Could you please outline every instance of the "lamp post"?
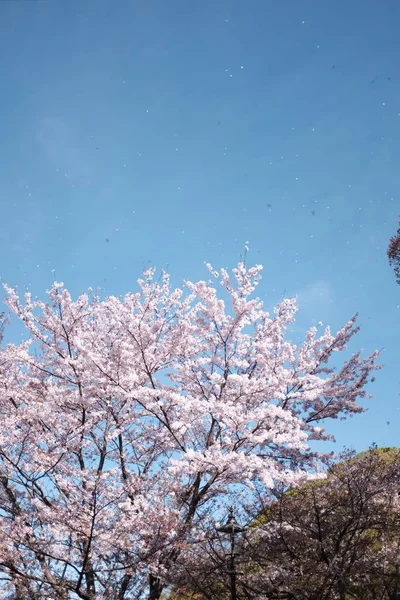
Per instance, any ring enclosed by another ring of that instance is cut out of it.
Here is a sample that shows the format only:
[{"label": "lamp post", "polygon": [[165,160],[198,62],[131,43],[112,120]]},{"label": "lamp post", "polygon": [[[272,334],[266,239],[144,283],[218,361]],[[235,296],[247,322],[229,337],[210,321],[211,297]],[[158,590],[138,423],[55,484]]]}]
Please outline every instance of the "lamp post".
[{"label": "lamp post", "polygon": [[232,506],[229,510],[228,517],[226,524],[216,528],[217,532],[229,534],[230,538],[229,572],[230,582],[231,600],[237,600],[236,587],[235,552],[234,554],[235,546],[235,536],[239,533],[243,532],[244,530],[237,522],[234,515],[234,510]]}]

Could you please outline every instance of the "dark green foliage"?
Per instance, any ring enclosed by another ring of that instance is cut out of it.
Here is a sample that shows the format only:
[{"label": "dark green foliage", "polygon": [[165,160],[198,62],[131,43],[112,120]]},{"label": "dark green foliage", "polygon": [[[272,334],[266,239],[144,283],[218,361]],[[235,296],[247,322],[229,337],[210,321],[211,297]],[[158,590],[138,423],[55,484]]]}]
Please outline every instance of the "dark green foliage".
[{"label": "dark green foliage", "polygon": [[275,596],[295,600],[390,600],[400,598],[399,557],[399,536],[400,449],[394,448],[372,449],[330,467],[326,480],[312,482],[283,494],[279,500],[270,506],[250,537],[246,550],[249,561],[259,565],[260,570],[253,579],[253,586],[260,594],[270,598]]},{"label": "dark green foliage", "polygon": [[400,224],[395,235],[390,239],[389,246],[387,251],[387,255],[389,259],[389,265],[393,266],[396,277],[397,284],[400,284]]}]

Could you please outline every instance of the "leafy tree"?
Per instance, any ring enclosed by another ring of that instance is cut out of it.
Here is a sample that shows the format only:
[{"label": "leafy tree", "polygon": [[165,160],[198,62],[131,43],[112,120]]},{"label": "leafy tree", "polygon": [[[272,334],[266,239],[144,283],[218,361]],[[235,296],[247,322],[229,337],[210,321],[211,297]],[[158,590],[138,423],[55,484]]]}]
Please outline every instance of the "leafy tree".
[{"label": "leafy tree", "polygon": [[[357,330],[354,317],[334,336],[327,327],[320,337],[312,327],[300,348],[284,338],[297,310],[295,300],[283,300],[270,317],[259,298],[251,298],[259,280],[261,268],[240,263],[233,273],[210,271],[223,284],[221,298],[212,282],[185,283],[185,291],[172,289],[166,272],[157,281],[151,269],[139,280],[139,291],[121,298],[109,297],[102,301],[92,293],[84,294],[74,301],[61,283],[54,284],[45,303],[26,294],[22,301],[15,289],[7,288],[9,308],[24,324],[30,336],[28,341],[2,349],[0,356],[0,550],[1,598],[19,600],[120,600],[159,599],[174,570],[206,535],[211,527],[210,515],[224,506],[234,496],[264,506],[273,489],[309,479],[327,457],[310,449],[308,441],[329,439],[323,427],[326,421],[362,412],[357,400],[366,397],[365,386],[375,366],[376,353],[363,360],[357,352],[337,372],[327,364],[333,353],[344,349]],[[224,298],[232,305],[226,310]]]},{"label": "leafy tree", "polygon": [[400,284],[400,219],[399,221],[399,227],[397,231],[395,236],[392,236],[390,240],[389,245],[387,252],[387,255],[389,259],[389,265],[393,266],[396,277],[397,284]]},{"label": "leafy tree", "polygon": [[272,503],[251,531],[246,548],[247,560],[252,567],[247,573],[249,584],[260,597],[283,598],[290,600],[398,600],[400,596],[400,528],[399,523],[400,449],[374,449],[338,464],[330,469],[326,480],[305,484],[282,495],[278,501]]}]

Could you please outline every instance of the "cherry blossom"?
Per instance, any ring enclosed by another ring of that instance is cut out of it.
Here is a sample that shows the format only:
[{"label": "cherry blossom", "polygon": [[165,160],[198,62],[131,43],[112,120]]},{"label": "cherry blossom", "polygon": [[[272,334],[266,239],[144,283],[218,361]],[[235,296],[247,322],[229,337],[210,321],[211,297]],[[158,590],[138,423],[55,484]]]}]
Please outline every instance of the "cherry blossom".
[{"label": "cherry blossom", "polygon": [[168,574],[188,546],[201,532],[198,525],[203,516],[220,510],[232,501],[264,501],[276,487],[292,486],[317,475],[326,455],[313,449],[312,441],[332,438],[325,428],[327,420],[346,417],[363,410],[358,401],[368,396],[365,388],[376,365],[377,352],[366,358],[354,353],[338,371],[327,365],[333,353],[344,350],[357,329],[355,316],[335,335],[327,326],[321,335],[312,327],[299,348],[286,337],[297,311],[296,300],[284,299],[270,315],[254,293],[261,276],[261,266],[247,267],[243,261],[231,272],[208,265],[211,281],[185,282],[183,289],[171,287],[169,274],[147,270],[138,281],[138,290],[119,298],[110,296],[102,300],[91,291],[74,299],[62,283],[54,283],[45,302],[6,286],[8,307],[24,324],[30,339],[3,347],[0,358],[0,412],[3,425],[0,432],[0,546],[3,598],[33,598],[98,600],[160,598]]}]

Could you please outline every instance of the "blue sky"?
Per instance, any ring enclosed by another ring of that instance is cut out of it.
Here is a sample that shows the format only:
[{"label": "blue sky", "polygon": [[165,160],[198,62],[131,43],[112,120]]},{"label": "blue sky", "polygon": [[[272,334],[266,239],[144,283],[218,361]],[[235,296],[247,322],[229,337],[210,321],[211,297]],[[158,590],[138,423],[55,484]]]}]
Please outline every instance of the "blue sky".
[{"label": "blue sky", "polygon": [[[170,270],[174,283],[207,277],[204,260],[218,266],[234,267],[247,240],[251,248],[247,261],[264,264],[264,278],[259,292],[269,310],[284,296],[299,295],[300,309],[295,336],[320,320],[337,330],[357,311],[361,328],[349,350],[384,348],[380,361],[386,366],[377,375],[367,413],[333,427],[339,444],[362,450],[374,441],[379,445],[399,445],[400,405],[399,340],[400,290],[384,256],[389,237],[395,233],[400,205],[399,196],[400,72],[398,67],[400,6],[396,0],[352,2],[201,0],[138,1],[132,0],[4,0],[0,1],[1,121],[0,237],[1,279],[42,297],[56,275],[75,294],[100,285],[103,294],[119,295],[133,289],[142,270],[150,264]],[[18,339],[16,328],[8,333]]]}]

